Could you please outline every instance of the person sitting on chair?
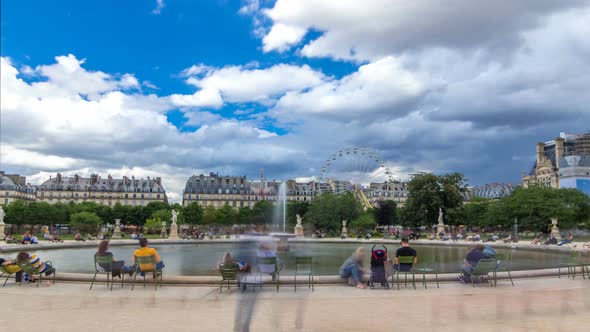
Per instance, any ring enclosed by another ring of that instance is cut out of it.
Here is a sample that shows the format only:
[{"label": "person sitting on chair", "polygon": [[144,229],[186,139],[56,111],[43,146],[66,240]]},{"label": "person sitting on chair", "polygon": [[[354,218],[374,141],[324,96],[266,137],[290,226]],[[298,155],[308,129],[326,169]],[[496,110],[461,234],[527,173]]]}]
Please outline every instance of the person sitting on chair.
[{"label": "person sitting on chair", "polygon": [[39,244],[39,241],[37,236],[33,234],[31,237],[30,245],[31,244]]},{"label": "person sitting on chair", "polygon": [[558,242],[554,235],[552,234],[550,234],[549,239],[542,244],[545,245],[554,245],[558,243]]},{"label": "person sitting on chair", "polygon": [[[142,257],[153,256],[156,263],[155,268],[157,271],[165,267],[165,266],[158,253],[155,248],[148,247],[148,241],[145,237],[139,240],[140,248],[135,250],[133,254],[133,262],[135,265],[135,257]],[[139,272],[140,271],[144,271],[142,273],[146,271],[153,271],[155,267],[151,264],[139,264],[137,268]]]},{"label": "person sitting on chair", "polygon": [[[401,240],[401,247],[396,251],[394,269],[397,271],[407,272],[411,270],[412,266],[417,263],[417,251],[409,246],[409,241],[406,237]],[[411,264],[404,263],[400,264],[399,259],[400,256],[408,257],[413,257],[413,263]]]},{"label": "person sitting on chair", "polygon": [[76,241],[80,241],[85,242],[86,240],[82,237],[80,233],[76,233],[74,237],[75,242]]},{"label": "person sitting on chair", "polygon": [[[133,274],[134,269],[135,271],[135,266],[129,267],[125,265],[123,260],[117,261],[111,252],[108,250],[110,242],[108,240],[104,240],[100,242],[96,255],[101,256],[112,256],[112,261],[111,265],[112,271],[108,271],[112,273],[113,277],[121,277],[121,272],[128,273],[131,277]],[[109,268],[109,265],[98,264],[105,270]]]},{"label": "person sitting on chair", "polygon": [[7,272],[16,274],[15,275],[15,280],[16,282],[20,282],[22,277],[22,272],[21,268],[17,265],[15,261],[9,258],[5,259],[4,258],[0,258],[0,266],[2,266]]},{"label": "person sitting on chair", "polygon": [[471,282],[469,273],[473,272],[473,271],[481,259],[485,259],[484,250],[484,245],[479,244],[474,248],[467,254],[462,267],[462,275],[459,276],[460,281],[464,283]]},{"label": "person sitting on chair", "polygon": [[[37,255],[31,255],[25,252],[21,252],[17,255],[16,262],[21,262],[28,261],[38,273],[43,273],[47,276],[51,275],[54,271],[53,267],[48,263],[41,261]],[[49,280],[46,286],[50,286]],[[30,281],[35,281],[35,279],[31,278]]]}]

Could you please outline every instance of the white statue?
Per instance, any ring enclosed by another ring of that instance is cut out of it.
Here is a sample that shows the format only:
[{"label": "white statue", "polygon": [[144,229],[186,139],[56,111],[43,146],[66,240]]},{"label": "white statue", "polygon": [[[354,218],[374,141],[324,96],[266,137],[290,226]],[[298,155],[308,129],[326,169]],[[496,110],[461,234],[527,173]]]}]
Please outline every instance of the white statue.
[{"label": "white statue", "polygon": [[0,208],[0,224],[4,224],[4,219],[5,213],[1,205]]},{"label": "white statue", "polygon": [[180,212],[178,212],[174,210],[172,210],[172,220],[171,220],[173,225],[176,225],[177,223],[177,217],[179,213]]},{"label": "white statue", "polygon": [[300,215],[298,214],[296,214],[297,226],[302,226],[302,219]]},{"label": "white statue", "polygon": [[439,208],[439,212],[438,221],[439,224],[443,224],[443,213],[442,208]]}]

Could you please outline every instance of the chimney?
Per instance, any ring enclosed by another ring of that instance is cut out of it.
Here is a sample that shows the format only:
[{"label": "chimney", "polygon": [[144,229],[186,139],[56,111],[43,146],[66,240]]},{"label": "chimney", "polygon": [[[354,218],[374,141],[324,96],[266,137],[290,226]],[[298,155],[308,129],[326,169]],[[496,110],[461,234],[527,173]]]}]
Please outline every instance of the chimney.
[{"label": "chimney", "polygon": [[90,184],[92,185],[97,183],[98,181],[98,174],[91,174],[90,180]]},{"label": "chimney", "polygon": [[56,178],[56,184],[60,184],[61,182],[62,177],[61,173],[57,173]]},{"label": "chimney", "polygon": [[564,139],[562,138],[556,138],[555,141],[555,168],[558,169],[560,168],[560,159],[563,158],[564,154]]},{"label": "chimney", "polygon": [[156,177],[155,180],[156,183],[160,186],[161,186],[161,177]]},{"label": "chimney", "polygon": [[542,143],[537,143],[536,148],[536,157],[537,165],[540,165],[542,161],[545,158],[544,151],[545,144],[541,142]]}]

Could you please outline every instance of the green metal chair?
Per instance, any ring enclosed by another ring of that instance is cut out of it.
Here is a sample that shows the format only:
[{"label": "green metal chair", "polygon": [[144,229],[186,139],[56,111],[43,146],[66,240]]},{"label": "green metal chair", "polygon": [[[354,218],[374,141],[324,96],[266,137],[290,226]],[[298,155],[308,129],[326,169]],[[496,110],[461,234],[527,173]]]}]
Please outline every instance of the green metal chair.
[{"label": "green metal chair", "polygon": [[[93,285],[96,279],[97,274],[101,273],[106,275],[107,278],[106,285],[108,288],[110,283],[110,290],[112,291],[113,286],[114,282],[114,277],[113,273],[118,271],[113,271],[113,254],[106,255],[102,255],[94,254],[94,261],[95,273],[93,279],[91,283],[90,290],[92,290]],[[124,284],[124,275],[123,270],[119,271],[122,278],[121,283],[122,288]]]},{"label": "green metal chair", "polygon": [[415,256],[400,256],[396,258],[398,258],[398,262],[400,265],[403,264],[409,264],[413,266],[407,271],[396,271],[397,279],[396,277],[397,281],[398,291],[400,288],[400,274],[404,274],[404,284],[407,288],[407,284],[408,274],[412,274],[412,285],[414,289],[416,289],[415,280],[415,272],[413,271],[413,267]]},{"label": "green metal chair", "polygon": [[6,277],[6,279],[3,285],[4,288],[8,280],[12,275],[17,273],[21,271],[19,266],[19,271],[14,271],[11,269],[10,269],[7,267],[0,265],[0,278],[5,277]]},{"label": "green metal chair", "polygon": [[512,285],[514,287],[514,283],[510,273],[512,270],[512,250],[511,250],[506,254],[498,254],[496,255],[497,263],[496,271],[494,273],[494,286],[498,285],[497,284],[497,272],[506,272],[509,278]]},{"label": "green metal chair", "polygon": [[436,269],[436,262],[434,254],[428,260],[424,261],[418,261],[418,263],[413,266],[412,271],[415,274],[422,275],[422,283],[425,289],[427,289],[427,285],[425,276],[428,274],[434,274],[437,284],[437,288],[440,288],[439,283],[438,277],[438,273]]},{"label": "green metal chair", "polygon": [[227,282],[227,288],[229,292],[231,280],[236,282],[236,283],[240,282],[238,280],[238,276],[239,268],[237,264],[233,264],[230,266],[224,266],[222,263],[220,266],[220,273],[222,277],[222,279],[220,285],[220,292],[221,294],[223,288],[224,282]]},{"label": "green metal chair", "polygon": [[274,270],[273,272],[275,276],[275,278],[274,282],[276,286],[277,294],[279,290],[280,278],[280,272],[282,269],[282,264],[277,264],[277,258],[275,257],[257,257],[256,260],[256,264],[258,271],[258,278],[260,282],[261,288],[262,286],[262,275],[266,273],[261,271],[260,268],[261,265],[272,265],[274,266]]},{"label": "green metal chair", "polygon": [[[153,272],[154,280],[155,290],[157,290],[158,284],[158,276],[160,279],[160,287],[162,287],[163,281],[163,269],[156,269],[156,261],[154,255],[148,256],[134,256],[134,260],[137,267],[136,271],[135,271],[133,280],[132,285],[132,290],[133,292],[136,280],[138,274],[143,273],[143,285],[145,289],[146,281],[145,274],[149,272]],[[140,269],[141,265],[150,265],[154,268],[144,270]]]},{"label": "green metal chair", "polygon": [[582,259],[581,252],[579,251],[571,251],[566,260],[560,263],[558,267],[558,277],[561,278],[561,268],[567,268],[567,274],[568,278],[575,279],[577,273],[576,271],[578,267],[580,267],[582,276],[585,280],[584,265]]},{"label": "green metal chair", "polygon": [[[52,262],[48,261],[44,262],[45,265],[49,265],[49,269],[43,272],[39,272],[29,261],[21,261],[16,263],[18,264],[22,271],[30,276],[38,276],[37,281],[36,287],[38,287],[43,278],[46,273],[51,272],[52,276],[52,283],[55,284],[55,280],[56,270],[53,266]],[[23,277],[19,286],[21,286],[25,278]]]},{"label": "green metal chair", "polygon": [[306,256],[299,256],[295,258],[294,286],[294,290],[296,293],[297,285],[297,275],[303,275],[308,277],[308,288],[311,288],[314,292],[314,279],[313,270],[312,257]]},{"label": "green metal chair", "polygon": [[481,259],[475,267],[473,271],[469,272],[465,271],[470,276],[471,282],[473,287],[475,287],[474,278],[479,278],[483,282],[487,276],[488,281],[493,288],[495,284],[495,276],[497,264],[497,259]]}]

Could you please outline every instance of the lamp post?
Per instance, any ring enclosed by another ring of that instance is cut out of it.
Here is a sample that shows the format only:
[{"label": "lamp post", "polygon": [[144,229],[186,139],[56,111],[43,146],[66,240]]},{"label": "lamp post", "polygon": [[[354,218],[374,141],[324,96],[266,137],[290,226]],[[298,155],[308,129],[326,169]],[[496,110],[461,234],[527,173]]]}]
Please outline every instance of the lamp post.
[{"label": "lamp post", "polygon": [[518,222],[517,218],[514,219],[513,232],[513,237],[514,239],[518,239]]}]

